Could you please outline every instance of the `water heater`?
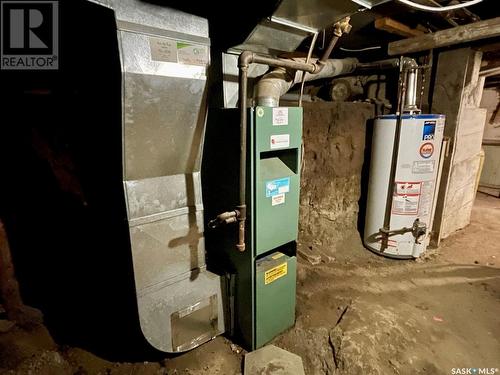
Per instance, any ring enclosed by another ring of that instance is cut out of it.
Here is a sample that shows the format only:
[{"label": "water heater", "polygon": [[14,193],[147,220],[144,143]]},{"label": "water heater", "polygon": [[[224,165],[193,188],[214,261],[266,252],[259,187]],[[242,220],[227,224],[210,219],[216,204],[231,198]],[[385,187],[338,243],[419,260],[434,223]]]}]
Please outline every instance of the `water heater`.
[{"label": "water heater", "polygon": [[[393,185],[391,181],[391,166],[393,162],[393,154],[398,115],[388,115],[377,118],[374,124],[364,237],[364,243],[367,248],[377,253],[396,258],[416,258],[424,252],[429,243],[434,204],[437,190],[437,180],[445,120],[444,115],[428,114],[404,114],[400,119],[400,127],[398,153],[394,164],[395,172]],[[384,230],[384,220],[386,216],[390,226]],[[388,190],[392,187],[392,195]]]}]

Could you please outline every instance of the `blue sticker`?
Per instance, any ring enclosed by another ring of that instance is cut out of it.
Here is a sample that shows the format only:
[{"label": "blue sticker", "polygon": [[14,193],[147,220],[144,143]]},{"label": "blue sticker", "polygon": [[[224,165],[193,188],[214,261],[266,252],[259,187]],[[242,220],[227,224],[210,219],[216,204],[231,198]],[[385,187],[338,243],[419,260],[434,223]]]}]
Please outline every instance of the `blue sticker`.
[{"label": "blue sticker", "polygon": [[287,178],[275,179],[277,180],[268,181],[265,183],[266,187],[266,197],[272,197],[279,194],[288,193],[290,190],[290,177],[285,177]]},{"label": "blue sticker", "polygon": [[435,131],[436,121],[425,121],[424,124],[422,140],[426,141],[430,141],[434,140]]}]

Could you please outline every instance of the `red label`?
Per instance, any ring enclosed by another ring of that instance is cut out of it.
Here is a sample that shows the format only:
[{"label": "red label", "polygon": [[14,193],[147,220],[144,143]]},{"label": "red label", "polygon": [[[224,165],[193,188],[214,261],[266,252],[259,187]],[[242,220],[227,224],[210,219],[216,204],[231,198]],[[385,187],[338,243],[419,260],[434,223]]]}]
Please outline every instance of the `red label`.
[{"label": "red label", "polygon": [[432,143],[428,142],[427,142],[423,144],[422,144],[420,148],[419,152],[421,156],[422,157],[426,159],[431,157],[433,154],[434,150],[434,146]]}]

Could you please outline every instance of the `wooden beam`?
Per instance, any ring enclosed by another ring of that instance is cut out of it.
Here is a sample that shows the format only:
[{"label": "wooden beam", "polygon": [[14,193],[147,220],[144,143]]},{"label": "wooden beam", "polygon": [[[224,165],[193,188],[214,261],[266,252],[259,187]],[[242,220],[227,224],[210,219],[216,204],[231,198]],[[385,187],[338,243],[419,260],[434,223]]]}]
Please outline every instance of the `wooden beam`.
[{"label": "wooden beam", "polygon": [[375,23],[375,28],[381,30],[394,34],[406,37],[410,37],[419,36],[425,33],[421,30],[413,29],[395,20],[388,17],[384,17],[376,20]]},{"label": "wooden beam", "polygon": [[388,50],[388,55],[400,55],[453,45],[463,43],[470,42],[487,38],[491,38],[500,36],[500,17],[477,22],[440,31],[389,43]]}]

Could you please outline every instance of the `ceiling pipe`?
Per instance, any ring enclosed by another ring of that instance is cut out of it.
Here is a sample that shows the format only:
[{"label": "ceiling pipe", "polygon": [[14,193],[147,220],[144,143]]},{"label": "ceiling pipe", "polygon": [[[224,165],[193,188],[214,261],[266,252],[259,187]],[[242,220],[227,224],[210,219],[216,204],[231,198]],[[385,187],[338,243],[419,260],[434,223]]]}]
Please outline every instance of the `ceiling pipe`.
[{"label": "ceiling pipe", "polygon": [[[348,58],[344,59],[331,59],[324,62],[321,70],[317,73],[304,73],[293,70],[280,67],[274,69],[262,77],[257,84],[256,89],[256,97],[257,105],[268,107],[277,107],[281,96],[285,94],[296,84],[301,82],[302,80],[307,81],[329,78],[354,72],[358,63],[357,58]],[[303,62],[306,59],[295,59]]]}]

